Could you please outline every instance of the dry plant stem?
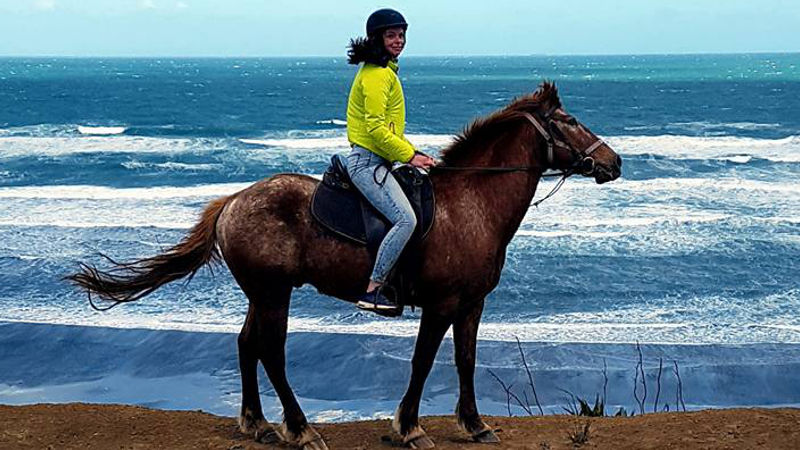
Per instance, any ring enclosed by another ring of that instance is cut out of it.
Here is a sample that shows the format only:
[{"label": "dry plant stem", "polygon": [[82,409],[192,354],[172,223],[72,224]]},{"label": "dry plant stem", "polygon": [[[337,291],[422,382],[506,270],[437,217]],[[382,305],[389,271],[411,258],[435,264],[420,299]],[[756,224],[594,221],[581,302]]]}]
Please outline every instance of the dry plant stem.
[{"label": "dry plant stem", "polygon": [[[647,391],[645,375],[643,367],[643,356],[640,344],[637,339],[636,344],[636,348],[638,356],[637,364],[635,368],[634,391],[634,396],[639,406],[641,414],[645,414],[645,403],[647,396]],[[638,382],[641,375],[642,390],[643,394],[640,400],[638,396]]]},{"label": "dry plant stem", "polygon": [[657,378],[657,388],[653,409],[653,413],[657,412],[658,403],[660,394],[661,386],[661,380],[663,364],[663,358],[659,357],[659,366]]},{"label": "dry plant stem", "polygon": [[535,387],[532,374],[526,362],[525,356],[523,351],[521,345],[519,338],[515,336],[517,343],[518,347],[522,360],[525,369],[528,377],[529,384],[532,390],[535,402],[540,412],[540,415],[544,415],[543,409],[539,401]]},{"label": "dry plant stem", "polygon": [[685,413],[686,410],[685,403],[684,403],[682,387],[682,382],[679,371],[678,365],[676,360],[674,360],[674,372],[678,381],[676,389],[676,410],[679,404]]},{"label": "dry plant stem", "polygon": [[532,410],[530,409],[529,405],[526,405],[515,393],[511,392],[510,393],[511,396],[520,407],[530,416],[534,415]]},{"label": "dry plant stem", "polygon": [[488,370],[489,374],[499,383],[505,392],[507,397],[507,409],[509,417],[513,417],[510,406],[511,397],[510,392],[510,387],[507,387],[503,381],[491,370]]},{"label": "dry plant stem", "polygon": [[641,409],[641,402],[638,395],[639,375],[639,364],[637,361],[637,363],[634,370],[633,391],[633,395],[636,402],[640,407]]},{"label": "dry plant stem", "polygon": [[576,396],[569,391],[559,388],[559,390],[570,397],[566,399],[568,402],[569,408],[564,408],[570,415],[579,416],[579,411],[578,404],[576,398]]},{"label": "dry plant stem", "polygon": [[603,386],[603,404],[605,405],[607,402],[607,396],[606,398],[607,392],[608,379],[607,372],[607,363],[605,357],[603,360],[603,373],[602,371],[604,381]]},{"label": "dry plant stem", "polygon": [[512,390],[513,384],[508,386],[493,372],[489,370],[490,375],[492,375],[501,385],[506,393],[507,397],[507,406],[509,417],[513,417],[511,411],[510,404],[512,398],[529,416],[533,416],[533,413],[529,406],[520,399]]}]

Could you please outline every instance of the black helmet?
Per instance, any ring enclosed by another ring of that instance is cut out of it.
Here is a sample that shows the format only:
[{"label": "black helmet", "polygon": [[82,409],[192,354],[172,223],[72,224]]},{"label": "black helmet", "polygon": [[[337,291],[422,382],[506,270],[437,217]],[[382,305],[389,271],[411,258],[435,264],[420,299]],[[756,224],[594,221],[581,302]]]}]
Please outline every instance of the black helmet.
[{"label": "black helmet", "polygon": [[378,10],[372,13],[367,20],[366,29],[367,35],[371,36],[387,28],[396,27],[402,27],[405,31],[408,26],[403,16],[395,10],[387,8]]}]

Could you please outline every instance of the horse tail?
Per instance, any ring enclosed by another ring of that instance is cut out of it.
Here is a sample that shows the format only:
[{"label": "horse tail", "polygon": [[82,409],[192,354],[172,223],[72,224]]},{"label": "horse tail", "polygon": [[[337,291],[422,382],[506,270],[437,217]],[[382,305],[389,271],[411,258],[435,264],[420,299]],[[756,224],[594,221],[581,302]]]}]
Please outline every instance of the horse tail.
[{"label": "horse tail", "polygon": [[[189,276],[188,282],[204,264],[220,262],[220,254],[216,244],[216,221],[230,197],[221,197],[209,203],[202,214],[200,221],[196,223],[189,233],[181,242],[158,255],[131,262],[118,262],[101,253],[100,255],[115,266],[104,272],[91,265],[80,263],[80,271],[64,278],[88,292],[90,305],[97,310],[107,310],[121,303],[135,301],[151,293],[161,286],[172,281]],[[111,304],[99,308],[91,298],[93,293]]]}]

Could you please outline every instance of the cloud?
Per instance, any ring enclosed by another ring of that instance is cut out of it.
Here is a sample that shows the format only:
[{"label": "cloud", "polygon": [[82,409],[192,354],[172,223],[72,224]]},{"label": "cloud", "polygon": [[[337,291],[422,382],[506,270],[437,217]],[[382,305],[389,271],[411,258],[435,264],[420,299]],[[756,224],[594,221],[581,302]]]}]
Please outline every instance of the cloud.
[{"label": "cloud", "polygon": [[182,1],[178,1],[176,4],[176,8],[179,9],[185,9],[189,7],[190,6],[186,3]]},{"label": "cloud", "polygon": [[43,11],[47,11],[54,10],[56,5],[54,0],[36,0],[34,3],[34,8],[37,10]]},{"label": "cloud", "polygon": [[154,1],[152,0],[140,0],[139,3],[139,7],[143,9],[156,9],[157,7]]}]

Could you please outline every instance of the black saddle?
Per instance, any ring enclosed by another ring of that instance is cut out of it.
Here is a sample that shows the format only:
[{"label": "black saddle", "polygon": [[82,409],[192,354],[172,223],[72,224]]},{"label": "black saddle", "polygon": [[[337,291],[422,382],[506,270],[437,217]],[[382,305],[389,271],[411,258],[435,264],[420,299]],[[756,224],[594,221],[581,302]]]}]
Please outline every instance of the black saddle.
[{"label": "black saddle", "polygon": [[[311,202],[311,216],[334,235],[357,244],[365,245],[374,261],[379,246],[391,226],[390,222],[365,199],[351,181],[345,165],[340,155],[334,155],[331,159],[331,164],[325,172],[313,195]],[[432,184],[428,176],[411,166],[405,165],[390,171],[399,183],[409,200],[417,217],[417,226],[396,268],[405,273],[406,261],[410,259],[431,228],[434,221],[435,199]]]}]

